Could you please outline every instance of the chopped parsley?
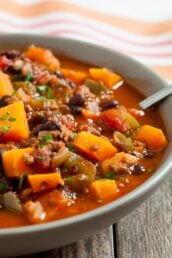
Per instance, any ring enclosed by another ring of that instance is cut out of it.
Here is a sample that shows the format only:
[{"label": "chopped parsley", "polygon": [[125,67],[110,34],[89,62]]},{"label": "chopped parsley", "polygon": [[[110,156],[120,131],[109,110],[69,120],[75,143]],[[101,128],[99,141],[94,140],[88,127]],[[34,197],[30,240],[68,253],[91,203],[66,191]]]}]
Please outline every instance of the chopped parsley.
[{"label": "chopped parsley", "polygon": [[115,171],[111,170],[106,174],[106,178],[110,179],[114,179],[114,172]]},{"label": "chopped parsley", "polygon": [[10,114],[11,113],[7,112],[1,117],[0,118],[1,121],[5,121],[9,119]]},{"label": "chopped parsley", "polygon": [[8,183],[6,179],[5,178],[1,178],[3,179],[0,179],[0,193],[4,192],[8,187]]},{"label": "chopped parsley", "polygon": [[49,87],[46,85],[39,85],[38,84],[37,89],[39,92],[40,93],[44,95],[42,97],[49,99],[55,99],[54,96],[54,90]]},{"label": "chopped parsley", "polygon": [[40,96],[35,98],[37,100],[45,100],[47,98],[44,96]]},{"label": "chopped parsley", "polygon": [[24,174],[19,177],[18,189],[20,189],[18,190],[22,189],[24,183],[27,176],[27,173]]},{"label": "chopped parsley", "polygon": [[25,81],[29,82],[30,81],[33,79],[33,75],[30,73],[28,73],[25,77]]},{"label": "chopped parsley", "polygon": [[12,116],[7,120],[12,122],[16,121],[16,118]]},{"label": "chopped parsley", "polygon": [[46,91],[48,87],[45,85],[39,85],[38,87],[37,85],[37,90],[41,93],[47,92]]},{"label": "chopped parsley", "polygon": [[12,122],[17,120],[16,119],[16,118],[12,116],[10,116],[10,112],[7,112],[1,117],[0,118],[1,121],[6,121],[7,120]]},{"label": "chopped parsley", "polygon": [[64,98],[67,98],[68,97],[68,93],[66,91],[63,95]]},{"label": "chopped parsley", "polygon": [[68,182],[69,183],[74,181],[74,178],[72,177],[68,177],[67,179],[66,177],[66,182]]},{"label": "chopped parsley", "polygon": [[46,95],[47,99],[55,99],[54,96],[54,90],[53,90],[48,87]]},{"label": "chopped parsley", "polygon": [[48,134],[44,136],[43,136],[42,140],[44,144],[48,141],[53,139],[52,135]]},{"label": "chopped parsley", "polygon": [[72,137],[73,142],[76,138],[77,134],[75,133],[73,133],[71,139]]},{"label": "chopped parsley", "polygon": [[43,117],[43,112],[41,111],[40,110],[37,114],[42,117]]},{"label": "chopped parsley", "polygon": [[11,126],[7,126],[3,125],[4,126],[1,126],[2,131],[4,132],[8,132],[11,128]]},{"label": "chopped parsley", "polygon": [[75,148],[74,147],[70,142],[67,147],[68,147],[69,151],[74,152],[75,152]]},{"label": "chopped parsley", "polygon": [[42,161],[46,160],[45,159],[45,158],[44,154],[42,154],[38,156],[38,159]]}]

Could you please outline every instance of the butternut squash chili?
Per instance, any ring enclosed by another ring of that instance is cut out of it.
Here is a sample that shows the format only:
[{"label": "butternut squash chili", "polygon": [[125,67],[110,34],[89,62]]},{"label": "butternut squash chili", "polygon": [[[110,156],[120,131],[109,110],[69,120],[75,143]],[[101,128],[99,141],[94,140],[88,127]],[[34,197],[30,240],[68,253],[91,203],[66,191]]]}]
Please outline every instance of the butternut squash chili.
[{"label": "butternut squash chili", "polygon": [[105,68],[91,68],[87,65],[71,60],[63,58],[59,61],[50,50],[37,47],[32,45],[24,52],[13,50],[0,53],[0,155],[1,159],[0,166],[0,228],[19,226],[45,222],[64,218],[96,208],[120,197],[132,190],[150,177],[160,162],[167,142],[166,137],[163,132],[164,124],[157,110],[153,109],[144,112],[138,108],[138,102],[144,97],[128,85],[121,76]]}]

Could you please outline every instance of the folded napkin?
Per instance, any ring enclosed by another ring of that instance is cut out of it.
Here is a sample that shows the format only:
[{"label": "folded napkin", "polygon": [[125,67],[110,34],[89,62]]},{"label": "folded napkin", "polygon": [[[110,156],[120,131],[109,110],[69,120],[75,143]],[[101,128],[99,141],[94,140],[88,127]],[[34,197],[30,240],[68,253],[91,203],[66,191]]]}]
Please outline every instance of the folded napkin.
[{"label": "folded napkin", "polygon": [[172,4],[171,0],[145,0],[143,1],[133,0],[60,0],[6,0],[0,2],[0,33],[21,32],[38,33],[61,36],[79,39],[102,45],[119,51],[135,58],[154,69],[167,79],[172,79]]}]

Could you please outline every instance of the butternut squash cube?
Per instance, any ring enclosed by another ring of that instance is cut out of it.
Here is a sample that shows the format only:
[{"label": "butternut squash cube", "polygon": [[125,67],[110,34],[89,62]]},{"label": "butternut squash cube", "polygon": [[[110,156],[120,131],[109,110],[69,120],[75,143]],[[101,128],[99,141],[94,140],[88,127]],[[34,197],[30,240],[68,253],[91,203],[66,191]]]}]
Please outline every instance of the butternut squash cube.
[{"label": "butternut squash cube", "polygon": [[66,77],[72,80],[74,83],[79,84],[83,83],[88,76],[88,74],[87,73],[82,71],[78,71],[67,69],[62,69],[62,71],[65,77]]},{"label": "butternut squash cube", "polygon": [[109,141],[101,137],[96,136],[91,133],[83,131],[77,134],[76,138],[73,142],[73,145],[82,152],[86,154],[91,158],[95,160],[102,161],[108,158],[110,158],[114,156],[116,154],[117,150]]},{"label": "butternut squash cube", "polygon": [[93,182],[90,186],[90,191],[92,195],[95,199],[104,201],[109,200],[115,196],[117,195],[117,186],[115,180],[105,179],[101,179]]},{"label": "butternut squash cube", "polygon": [[0,72],[0,96],[8,95],[12,95],[14,91],[12,84],[10,80],[10,77],[6,74],[1,71]]},{"label": "butternut squash cube", "polygon": [[26,174],[30,174],[34,172],[24,161],[24,154],[26,153],[30,154],[33,150],[33,148],[26,148],[22,149],[13,149],[2,153],[2,161],[5,174],[8,178],[12,178],[19,177],[22,175]]},{"label": "butternut squash cube", "polygon": [[26,114],[24,109],[24,105],[22,101],[19,101],[2,108],[0,110],[0,140],[1,142],[12,141],[16,141],[14,142],[20,141],[26,139],[28,139],[29,135],[29,129],[28,124],[26,118]]},{"label": "butternut squash cube", "polygon": [[112,72],[109,70],[105,68],[91,68],[90,70],[89,68],[89,73],[92,79],[93,79],[97,81],[101,81],[102,82],[110,88],[111,88],[116,84],[121,81],[122,81],[122,77],[121,76],[117,74]]},{"label": "butternut squash cube", "polygon": [[63,181],[61,177],[60,173],[54,172],[56,173],[39,174],[29,175],[28,177],[28,181],[31,187],[33,192],[35,193],[51,189],[56,188],[57,185],[59,184],[63,184]]},{"label": "butternut squash cube", "polygon": [[161,129],[148,125],[143,125],[140,130],[136,133],[135,138],[136,139],[140,141],[141,141],[145,142],[148,146],[148,147],[154,151],[157,151],[164,148],[167,144],[167,140],[166,137]]},{"label": "butternut squash cube", "polygon": [[25,53],[26,57],[30,58],[31,60],[36,61],[45,65],[52,71],[54,71],[60,67],[60,63],[58,59],[54,56],[52,52],[48,49],[37,47],[33,45],[31,45],[27,51]]}]

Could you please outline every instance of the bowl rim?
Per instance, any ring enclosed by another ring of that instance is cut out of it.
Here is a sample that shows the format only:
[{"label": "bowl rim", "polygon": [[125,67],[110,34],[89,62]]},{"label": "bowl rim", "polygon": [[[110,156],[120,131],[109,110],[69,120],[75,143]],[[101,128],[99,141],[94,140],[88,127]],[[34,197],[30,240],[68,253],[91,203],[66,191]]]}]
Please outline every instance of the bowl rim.
[{"label": "bowl rim", "polygon": [[[152,176],[139,186],[127,194],[122,197],[100,207],[90,211],[85,212],[81,214],[62,219],[34,225],[20,226],[21,227],[4,228],[0,229],[0,237],[9,235],[14,235],[27,234],[35,232],[42,232],[47,230],[60,228],[81,222],[89,220],[94,219],[99,216],[107,213],[121,206],[124,206],[138,199],[139,199],[154,188],[156,188],[166,177],[172,167],[172,160],[170,160],[170,156],[168,154],[168,158],[164,162],[163,167],[160,166]],[[55,40],[66,41],[70,43],[74,43],[87,46],[90,48],[98,48],[99,50],[111,53],[121,57],[128,61],[136,64],[142,68],[146,71],[150,73],[160,81],[163,86],[161,87],[168,87],[167,81],[151,69],[146,66],[133,58],[125,55],[117,51],[92,43],[88,42],[84,42],[81,40],[74,39],[63,37],[52,36],[39,34],[29,33],[7,33],[0,35],[0,39],[6,39],[10,38],[19,39],[25,38],[35,40],[39,38],[43,40]]]}]

